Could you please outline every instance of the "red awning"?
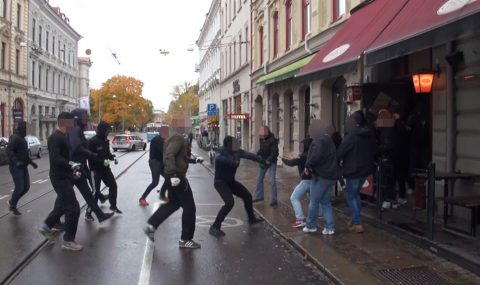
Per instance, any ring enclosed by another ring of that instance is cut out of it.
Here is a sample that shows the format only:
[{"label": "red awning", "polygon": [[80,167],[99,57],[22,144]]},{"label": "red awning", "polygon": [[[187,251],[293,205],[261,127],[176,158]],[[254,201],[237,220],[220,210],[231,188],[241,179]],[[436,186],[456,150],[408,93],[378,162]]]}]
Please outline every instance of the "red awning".
[{"label": "red awning", "polygon": [[367,63],[370,65],[424,49],[440,45],[449,41],[473,35],[480,32],[480,0],[409,0],[402,10],[375,41],[371,44],[366,52]]},{"label": "red awning", "polygon": [[337,32],[317,54],[308,65],[305,66],[295,77],[308,76],[313,76],[316,78],[324,78],[336,76],[350,72],[355,70],[358,60],[370,44],[376,39],[402,8],[408,0],[376,0],[363,3],[354,9],[350,17]]}]

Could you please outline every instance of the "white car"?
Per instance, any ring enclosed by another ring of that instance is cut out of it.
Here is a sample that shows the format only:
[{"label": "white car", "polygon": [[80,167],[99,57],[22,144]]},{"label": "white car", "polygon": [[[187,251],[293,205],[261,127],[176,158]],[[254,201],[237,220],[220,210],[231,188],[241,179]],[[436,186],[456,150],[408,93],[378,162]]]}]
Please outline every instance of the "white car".
[{"label": "white car", "polygon": [[36,156],[37,158],[41,158],[42,153],[41,144],[38,138],[34,136],[27,135],[25,139],[26,139],[28,146],[29,155],[32,156]]},{"label": "white car", "polygon": [[86,139],[87,140],[88,140],[95,136],[96,134],[96,132],[94,131],[84,131],[84,135]]},{"label": "white car", "polygon": [[124,134],[122,135],[116,135],[112,140],[111,146],[114,151],[121,149],[128,150],[126,151],[145,150],[146,148],[147,142],[143,139],[138,136],[134,135],[128,135]]}]

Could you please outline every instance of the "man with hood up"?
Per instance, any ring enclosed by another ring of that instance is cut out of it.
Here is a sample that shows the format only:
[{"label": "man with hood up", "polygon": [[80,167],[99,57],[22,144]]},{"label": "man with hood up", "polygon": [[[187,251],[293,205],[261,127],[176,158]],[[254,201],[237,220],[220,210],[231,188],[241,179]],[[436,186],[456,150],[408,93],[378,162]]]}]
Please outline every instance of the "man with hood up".
[{"label": "man with hood up", "polygon": [[256,194],[256,198],[253,202],[264,201],[264,178],[268,169],[270,178],[270,183],[272,195],[270,206],[277,206],[277,189],[276,180],[277,158],[279,154],[278,143],[278,139],[275,138],[274,135],[267,126],[265,126],[260,128],[259,134],[260,138],[260,148],[257,154],[265,160],[265,163],[260,165],[260,168],[257,180]]},{"label": "man with hood up", "polygon": [[252,225],[261,222],[262,220],[256,217],[253,210],[252,196],[246,188],[242,184],[235,180],[235,174],[242,158],[248,159],[257,162],[262,163],[263,159],[255,154],[247,152],[241,149],[239,140],[234,138],[231,136],[226,136],[223,142],[223,147],[220,151],[215,160],[215,171],[214,186],[221,197],[225,204],[218,213],[214,223],[210,228],[209,233],[218,238],[226,235],[221,229],[221,225],[225,218],[234,206],[234,199],[233,195],[239,197],[243,200],[245,209],[247,213],[249,224]]},{"label": "man with hood up", "polygon": [[84,133],[85,126],[87,125],[88,119],[88,114],[86,110],[82,109],[76,109],[71,112],[74,118],[74,128],[66,135],[70,146],[70,160],[76,163],[80,163],[82,167],[81,171],[82,175],[80,179],[74,180],[74,184],[78,189],[85,200],[88,206],[85,217],[86,221],[92,221],[94,220],[91,214],[92,210],[95,214],[99,222],[100,223],[108,219],[114,215],[114,213],[104,213],[99,207],[91,189],[88,184],[88,179],[90,172],[87,163],[87,159],[93,161],[98,159],[98,155],[88,149],[87,142]]},{"label": "man with hood up", "polygon": [[114,211],[115,213],[122,214],[122,211],[117,208],[117,189],[118,189],[116,181],[110,167],[110,161],[115,161],[115,156],[110,151],[110,147],[108,137],[111,127],[107,122],[100,121],[97,127],[96,134],[93,138],[90,139],[88,146],[89,150],[97,154],[97,159],[92,159],[88,162],[94,174],[93,174],[96,197],[101,197],[100,189],[102,180],[109,189],[109,193],[108,197],[110,205],[110,210]]},{"label": "man with hood up", "polygon": [[26,122],[17,122],[17,125],[12,135],[10,136],[6,151],[9,159],[9,169],[13,179],[15,187],[14,191],[9,202],[9,210],[15,215],[21,215],[17,208],[17,203],[28,191],[30,187],[30,181],[28,169],[29,163],[35,169],[37,168],[37,164],[32,161],[29,155],[27,143],[25,139],[26,135]]}]

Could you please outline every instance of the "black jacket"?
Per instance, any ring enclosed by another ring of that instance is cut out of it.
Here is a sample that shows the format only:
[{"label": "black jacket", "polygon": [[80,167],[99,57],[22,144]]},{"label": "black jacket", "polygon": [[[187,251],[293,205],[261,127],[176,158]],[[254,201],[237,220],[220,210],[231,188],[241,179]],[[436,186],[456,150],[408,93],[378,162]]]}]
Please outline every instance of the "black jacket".
[{"label": "black jacket", "polygon": [[276,139],[272,133],[269,133],[265,139],[260,139],[260,148],[258,152],[257,151],[257,155],[261,156],[263,159],[271,163],[275,163],[277,162],[277,158],[279,154],[278,144],[278,140]]},{"label": "black jacket", "polygon": [[97,154],[97,159],[89,159],[89,165],[92,171],[101,171],[106,170],[105,166],[103,165],[103,161],[107,159],[110,160],[114,160],[115,157],[111,154],[110,149],[109,141],[107,137],[107,133],[110,129],[110,125],[108,123],[101,121],[97,127],[96,135],[89,140],[88,145],[88,149],[92,152]]},{"label": "black jacket", "polygon": [[311,180],[312,178],[311,174],[307,175],[304,173],[305,165],[307,159],[308,153],[312,139],[308,138],[307,138],[303,140],[304,149],[301,155],[297,158],[289,160],[284,158],[283,157],[282,162],[286,164],[288,166],[297,166],[299,173],[300,176],[302,180]]},{"label": "black jacket", "polygon": [[343,168],[343,176],[346,178],[363,178],[373,173],[375,168],[374,164],[375,160],[375,153],[377,152],[376,141],[375,137],[371,130],[367,127],[357,127],[345,136],[345,137],[338,149],[338,160],[343,162],[342,166]]},{"label": "black jacket", "polygon": [[156,135],[151,141],[150,146],[149,157],[150,159],[154,159],[159,161],[163,164],[164,141],[164,140],[160,135]]},{"label": "black jacket", "polygon": [[68,179],[72,179],[72,172],[71,168],[69,164],[69,152],[70,152],[66,135],[61,132],[57,130],[48,138],[47,143],[49,153],[50,169],[49,176],[53,179],[59,180]]},{"label": "black jacket", "polygon": [[258,162],[262,162],[262,158],[252,153],[245,151],[241,149],[237,151],[228,151],[222,148],[218,153],[215,159],[215,181],[224,181],[228,183],[235,181],[235,175],[241,159],[243,158]]},{"label": "black jacket", "polygon": [[87,110],[76,109],[71,112],[75,118],[75,125],[73,129],[67,134],[67,139],[69,143],[70,149],[70,160],[74,162],[81,163],[83,167],[87,168],[87,160],[93,161],[93,160],[97,159],[97,154],[89,150],[88,147],[87,141],[84,135],[84,126],[82,125],[81,118],[82,114],[87,114]]},{"label": "black jacket", "polygon": [[16,166],[18,162],[24,167],[26,167],[32,162],[28,150],[28,146],[24,136],[22,137],[16,129],[13,134],[10,136],[8,144],[6,150],[9,161],[12,166]]},{"label": "black jacket", "polygon": [[317,138],[314,138],[311,145],[307,156],[307,160],[305,164],[305,167],[313,170],[315,176],[326,179],[333,180],[338,179],[339,175],[339,168],[336,156],[336,150],[335,145],[332,139],[329,135],[325,134]]}]

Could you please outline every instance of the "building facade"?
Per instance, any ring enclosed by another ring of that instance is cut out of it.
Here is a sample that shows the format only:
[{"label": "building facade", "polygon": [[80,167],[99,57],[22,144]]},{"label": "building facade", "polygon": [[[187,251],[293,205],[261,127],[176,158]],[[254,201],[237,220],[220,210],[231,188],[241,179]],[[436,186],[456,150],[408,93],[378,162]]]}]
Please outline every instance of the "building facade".
[{"label": "building facade", "polygon": [[[209,134],[210,140],[218,142],[219,132],[219,115],[221,111],[220,72],[220,53],[221,37],[220,6],[221,0],[213,0],[200,33],[199,37],[196,43],[199,49],[199,89],[198,93],[199,99],[199,114],[201,121],[200,127],[202,131],[206,130]],[[213,104],[215,108],[210,111],[210,116],[207,109],[209,104]]]},{"label": "building facade", "polygon": [[28,13],[29,1],[25,0],[10,0],[6,1],[0,1],[0,39],[1,43],[0,50],[0,136],[7,137],[12,133],[15,121],[25,120],[27,115],[27,99],[26,95],[27,91],[27,51],[24,47],[24,42],[26,41],[28,28]]},{"label": "building facade", "polygon": [[221,60],[221,108],[223,112],[220,116],[221,120],[220,126],[220,137],[222,138],[228,135],[235,137],[241,140],[242,148],[249,149],[250,145],[250,118],[251,114],[250,105],[251,100],[250,61],[250,46],[249,42],[250,34],[250,0],[221,0],[221,44],[220,48]]},{"label": "building facade", "polygon": [[80,104],[80,108],[90,110],[90,69],[92,65],[92,60],[88,57],[79,57],[78,60],[79,67],[78,80],[78,95]]},{"label": "building facade", "polygon": [[[73,110],[79,106],[79,74],[78,42],[82,37],[70,26],[68,17],[57,7],[53,7],[45,0],[32,0],[30,4],[30,23],[28,31],[28,49],[29,53],[28,64],[29,69],[28,84],[28,112],[27,121],[30,127],[29,132],[36,135],[44,144],[48,137],[56,129],[56,117],[60,112]],[[88,83],[88,78],[87,83],[83,82],[82,92],[89,93],[85,88]],[[82,66],[88,67],[89,63],[81,62]],[[84,78],[88,73],[82,74]]]}]

